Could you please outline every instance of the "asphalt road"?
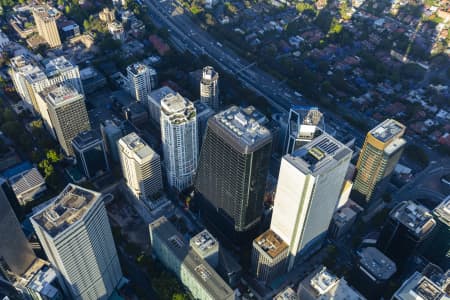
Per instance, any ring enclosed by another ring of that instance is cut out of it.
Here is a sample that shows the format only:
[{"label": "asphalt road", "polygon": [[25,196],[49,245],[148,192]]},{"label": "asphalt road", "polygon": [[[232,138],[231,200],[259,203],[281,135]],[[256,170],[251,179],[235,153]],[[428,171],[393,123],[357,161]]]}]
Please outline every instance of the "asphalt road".
[{"label": "asphalt road", "polygon": [[394,197],[394,201],[414,200],[427,199],[434,205],[439,204],[444,198],[450,194],[450,187],[447,186],[440,181],[441,177],[447,174],[450,174],[450,159],[448,158],[437,162],[435,161],[431,162],[429,166],[417,175],[415,179],[401,188]]},{"label": "asphalt road", "polygon": [[292,104],[301,105],[306,105],[310,104],[303,97],[296,95],[294,90],[290,89],[286,84],[275,79],[271,76],[257,68],[253,63],[241,58],[229,49],[223,46],[191,20],[189,15],[173,0],[145,0],[149,7],[150,15],[157,26],[164,27],[169,29],[172,40],[178,48],[189,51],[195,55],[201,55],[206,54],[217,63],[220,67],[236,76],[246,87],[251,89],[261,96],[265,97],[273,107],[279,111],[288,111]]}]

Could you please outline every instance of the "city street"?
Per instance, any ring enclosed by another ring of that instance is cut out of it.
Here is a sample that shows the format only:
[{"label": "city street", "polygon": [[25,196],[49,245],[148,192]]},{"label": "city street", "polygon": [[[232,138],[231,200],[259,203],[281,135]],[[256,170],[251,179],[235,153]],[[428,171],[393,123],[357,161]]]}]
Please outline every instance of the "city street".
[{"label": "city street", "polygon": [[450,187],[441,182],[441,177],[447,174],[450,174],[450,159],[447,158],[440,161],[432,161],[429,166],[417,175],[415,179],[402,187],[394,197],[395,202],[399,201],[416,200],[427,200],[433,205],[437,205],[448,195],[450,195]]}]

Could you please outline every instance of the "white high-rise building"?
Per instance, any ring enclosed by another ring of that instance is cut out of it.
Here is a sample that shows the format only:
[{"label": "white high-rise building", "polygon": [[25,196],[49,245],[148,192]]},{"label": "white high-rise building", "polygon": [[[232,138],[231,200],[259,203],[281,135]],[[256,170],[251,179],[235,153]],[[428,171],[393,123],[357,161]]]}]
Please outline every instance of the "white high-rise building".
[{"label": "white high-rise building", "polygon": [[327,231],[334,212],[338,203],[340,193],[352,154],[350,149],[327,134],[324,133],[306,145],[300,148],[292,154],[287,154],[282,159],[274,203],[273,214],[270,229],[289,245],[289,258],[288,269],[291,269],[298,254],[306,252],[323,241]]},{"label": "white high-rise building", "polygon": [[147,101],[148,94],[152,91],[152,73],[152,69],[146,65],[141,63],[135,63],[127,67],[127,76],[129,84],[129,89],[132,96],[138,101]]},{"label": "white high-rise building", "polygon": [[82,83],[78,66],[73,64],[69,61],[63,56],[60,56],[45,62],[43,65],[45,74],[48,78],[50,85],[61,84],[68,84],[75,88],[79,93],[84,95],[84,91]]},{"label": "white high-rise building", "polygon": [[9,73],[17,92],[30,110],[32,106],[35,113],[41,114],[41,108],[37,102],[37,93],[41,92],[47,87],[58,84],[67,84],[73,86],[80,94],[84,94],[83,88],[78,67],[70,62],[63,56],[48,60],[45,60],[42,65],[39,64],[30,58],[23,56],[18,56],[11,59]]},{"label": "white high-rise building", "polygon": [[210,107],[216,111],[220,109],[219,92],[219,74],[215,71],[213,67],[209,66],[203,67],[203,72],[202,77],[200,83],[200,98],[201,102],[207,103]]},{"label": "white high-rise building", "polygon": [[192,102],[186,99],[179,94],[168,94],[161,102],[161,128],[164,162],[166,173],[170,186],[180,191],[192,185],[198,162],[198,138],[197,127],[196,110]]},{"label": "white high-rise building", "polygon": [[119,153],[124,178],[129,189],[137,199],[146,200],[163,188],[160,156],[140,138],[137,134],[133,132],[119,139],[118,143]]},{"label": "white high-rise building", "polygon": [[67,298],[78,300],[87,300],[108,299],[114,291],[122,277],[122,274],[111,230],[103,200],[104,195],[69,183],[60,194],[51,200],[49,204],[36,213],[31,218],[31,222],[46,254],[53,267],[57,270],[58,276]]},{"label": "white high-rise building", "polygon": [[29,90],[27,86],[25,76],[30,73],[35,69],[36,65],[33,60],[25,56],[22,55],[11,58],[10,63],[10,67],[8,72],[12,81],[16,91],[25,103],[29,109],[33,106]]},{"label": "white high-rise building", "polygon": [[36,94],[42,91],[50,85],[47,77],[43,71],[37,66],[32,66],[34,67],[24,74],[25,82],[25,86],[27,90],[27,100],[25,100],[29,102],[33,105],[34,113],[41,114]]}]

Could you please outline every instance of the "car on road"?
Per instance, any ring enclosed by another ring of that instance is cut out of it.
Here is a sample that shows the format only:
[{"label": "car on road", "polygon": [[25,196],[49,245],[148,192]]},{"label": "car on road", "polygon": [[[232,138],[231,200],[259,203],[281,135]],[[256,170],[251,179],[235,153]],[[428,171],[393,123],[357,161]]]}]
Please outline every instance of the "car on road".
[{"label": "car on road", "polygon": [[440,179],[442,183],[450,187],[450,174],[445,174],[447,175],[442,176],[441,179]]}]

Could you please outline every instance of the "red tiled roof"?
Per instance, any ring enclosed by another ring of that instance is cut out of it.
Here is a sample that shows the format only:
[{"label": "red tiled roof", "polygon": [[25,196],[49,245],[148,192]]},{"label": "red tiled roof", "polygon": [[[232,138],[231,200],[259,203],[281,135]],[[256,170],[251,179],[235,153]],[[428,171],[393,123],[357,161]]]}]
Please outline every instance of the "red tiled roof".
[{"label": "red tiled roof", "polygon": [[155,48],[159,55],[163,56],[164,55],[169,51],[170,51],[170,48],[159,36],[155,35],[150,35],[149,38],[149,40],[152,44],[154,48]]}]

